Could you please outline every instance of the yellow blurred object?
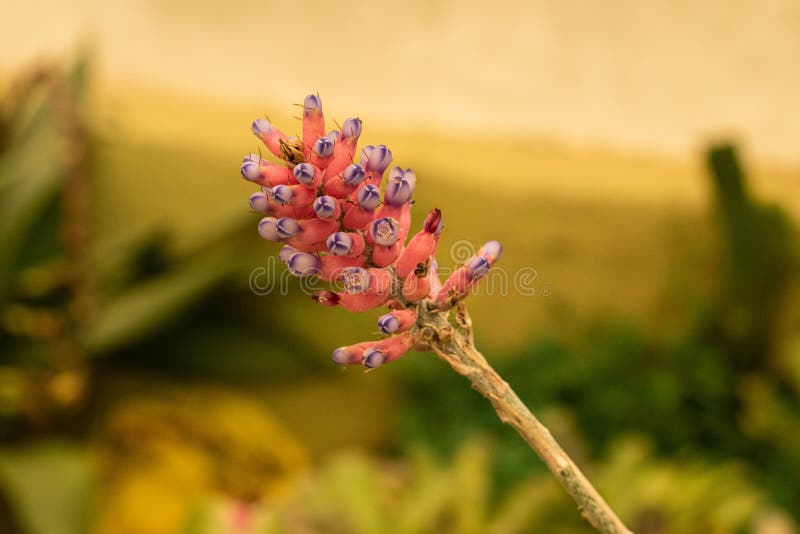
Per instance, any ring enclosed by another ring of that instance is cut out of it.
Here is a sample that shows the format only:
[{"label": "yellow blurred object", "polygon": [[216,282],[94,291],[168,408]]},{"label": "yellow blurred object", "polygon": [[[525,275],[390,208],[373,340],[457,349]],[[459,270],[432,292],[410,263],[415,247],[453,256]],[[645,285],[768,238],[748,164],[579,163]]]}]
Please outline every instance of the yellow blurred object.
[{"label": "yellow blurred object", "polygon": [[182,531],[196,510],[207,501],[220,496],[240,502],[273,502],[283,491],[296,474],[307,465],[307,457],[303,446],[283,428],[264,408],[247,398],[224,391],[199,388],[157,399],[143,399],[125,404],[110,414],[107,425],[98,442],[101,480],[97,511],[93,531],[98,534],[170,534]]}]

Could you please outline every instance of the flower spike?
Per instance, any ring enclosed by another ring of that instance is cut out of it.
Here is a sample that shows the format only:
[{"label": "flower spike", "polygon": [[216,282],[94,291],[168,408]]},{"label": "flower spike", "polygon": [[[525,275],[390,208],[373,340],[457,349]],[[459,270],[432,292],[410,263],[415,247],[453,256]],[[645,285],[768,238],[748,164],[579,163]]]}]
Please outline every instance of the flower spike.
[{"label": "flower spike", "polygon": [[[344,120],[340,130],[326,132],[321,99],[314,93],[303,100],[302,138],[288,137],[265,119],[254,120],[252,130],[282,162],[278,164],[266,161],[257,153],[245,154],[239,172],[245,180],[261,185],[262,191],[250,194],[250,209],[263,215],[257,228],[263,239],[284,243],[278,255],[291,273],[300,276],[314,276],[331,283],[333,289],[314,292],[312,299],[322,305],[357,313],[388,305],[389,311],[378,318],[378,328],[385,339],[354,344],[334,350],[333,361],[339,364],[362,364],[368,368],[375,368],[398,358],[415,347],[425,347],[426,341],[419,341],[425,313],[444,313],[459,302],[483,278],[502,253],[500,242],[490,241],[443,283],[439,279],[435,255],[442,229],[442,214],[437,208],[428,213],[419,231],[408,240],[416,176],[410,169],[392,165],[393,153],[384,145],[357,146],[363,126],[358,118]],[[384,174],[388,174],[385,187],[381,187]]]}]

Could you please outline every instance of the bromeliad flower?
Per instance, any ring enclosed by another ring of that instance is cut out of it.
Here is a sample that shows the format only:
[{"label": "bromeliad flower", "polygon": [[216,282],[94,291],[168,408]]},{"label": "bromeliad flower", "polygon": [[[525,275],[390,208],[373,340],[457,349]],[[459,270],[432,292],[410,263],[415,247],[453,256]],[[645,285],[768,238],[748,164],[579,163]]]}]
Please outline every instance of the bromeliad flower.
[{"label": "bromeliad flower", "polygon": [[258,232],[265,240],[283,242],[279,257],[293,275],[304,277],[313,276],[332,283],[332,289],[315,292],[312,298],[321,305],[361,312],[384,306],[390,309],[378,319],[378,330],[386,337],[342,346],[333,351],[332,360],[337,365],[359,365],[371,370],[397,360],[414,350],[431,350],[470,380],[475,388],[490,400],[501,419],[514,427],[538,453],[594,526],[604,532],[629,532],[572,461],[474,346],[472,324],[463,301],[502,255],[502,247],[498,241],[490,241],[443,282],[439,279],[435,254],[443,226],[441,213],[437,208],[428,213],[420,231],[407,240],[411,225],[412,198],[417,184],[414,171],[395,166],[389,172],[384,186],[384,175],[393,160],[393,153],[384,145],[368,145],[358,153],[357,144],[362,132],[362,122],[356,118],[346,119],[339,130],[326,133],[322,102],[318,95],[308,95],[303,102],[302,135],[290,138],[266,119],[255,119],[250,128],[279,163],[267,161],[257,154],[246,154],[239,169],[242,178],[262,188],[249,197],[250,209],[265,216],[258,222]]}]

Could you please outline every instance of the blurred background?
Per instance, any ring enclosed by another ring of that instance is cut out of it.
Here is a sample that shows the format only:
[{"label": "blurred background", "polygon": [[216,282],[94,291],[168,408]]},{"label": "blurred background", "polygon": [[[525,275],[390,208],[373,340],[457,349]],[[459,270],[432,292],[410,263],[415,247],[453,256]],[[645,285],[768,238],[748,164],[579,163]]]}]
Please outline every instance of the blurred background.
[{"label": "blurred background", "polygon": [[[431,354],[414,354],[371,374],[337,368],[329,362],[332,348],[375,336],[375,316],[315,306],[292,279],[286,295],[253,293],[249,281],[278,249],[260,239],[246,201],[253,188],[237,175],[242,155],[258,148],[249,123],[263,113],[291,134],[299,129],[297,106],[308,92],[320,92],[329,120],[358,116],[365,122],[362,143],[385,143],[419,178],[415,219],[439,206],[446,222],[438,261],[450,266],[459,240],[501,239],[510,288],[469,298],[478,345],[525,402],[537,413],[636,533],[795,533],[800,523],[800,318],[797,304],[797,219],[800,214],[800,4],[787,0],[609,2],[333,2],[97,0],[5,1],[0,15],[0,532],[11,534],[589,532],[588,527],[537,458],[467,383]],[[516,273],[524,273],[527,292],[514,291]]]}]

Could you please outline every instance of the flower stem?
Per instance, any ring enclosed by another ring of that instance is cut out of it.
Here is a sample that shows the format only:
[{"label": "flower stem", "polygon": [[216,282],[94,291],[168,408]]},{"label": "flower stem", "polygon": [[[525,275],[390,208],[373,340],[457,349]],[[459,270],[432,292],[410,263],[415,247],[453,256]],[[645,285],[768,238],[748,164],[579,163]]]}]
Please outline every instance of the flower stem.
[{"label": "flower stem", "polygon": [[594,528],[603,533],[623,534],[630,532],[568,455],[555,440],[549,431],[531,412],[508,385],[489,364],[483,355],[476,349],[472,340],[471,323],[464,307],[459,307],[455,318],[459,328],[455,328],[448,322],[446,313],[438,313],[420,309],[424,314],[419,322],[426,343],[432,351],[445,361],[458,373],[470,380],[474,388],[490,401],[501,420],[514,428],[538,455],[576,503],[580,512]]}]

